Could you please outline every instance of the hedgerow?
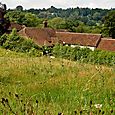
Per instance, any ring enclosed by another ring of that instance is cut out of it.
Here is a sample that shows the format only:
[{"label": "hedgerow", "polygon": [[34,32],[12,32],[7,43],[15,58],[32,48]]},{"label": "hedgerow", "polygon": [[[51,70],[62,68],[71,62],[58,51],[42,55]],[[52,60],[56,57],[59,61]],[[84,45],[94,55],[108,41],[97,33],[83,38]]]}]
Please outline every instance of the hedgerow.
[{"label": "hedgerow", "polygon": [[107,51],[97,50],[93,51],[87,48],[83,48],[77,47],[73,48],[69,46],[65,46],[57,44],[58,45],[55,45],[52,52],[54,56],[63,58],[71,60],[85,62],[96,64],[103,64],[111,66],[115,65],[115,52],[111,52]]}]

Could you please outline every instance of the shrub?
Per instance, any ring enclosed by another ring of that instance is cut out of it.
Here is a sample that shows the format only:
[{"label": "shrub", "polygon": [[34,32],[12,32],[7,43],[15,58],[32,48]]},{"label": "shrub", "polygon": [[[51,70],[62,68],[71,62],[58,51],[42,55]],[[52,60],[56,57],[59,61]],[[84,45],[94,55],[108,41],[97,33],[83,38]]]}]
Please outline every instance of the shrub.
[{"label": "shrub", "polygon": [[0,37],[0,44],[3,48],[18,52],[28,53],[30,55],[34,55],[39,56],[43,53],[39,53],[41,52],[41,48],[37,45],[30,39],[25,39],[17,35],[16,29],[13,29],[11,33],[12,34],[7,35],[9,34],[5,34]]},{"label": "shrub", "polygon": [[93,51],[87,48],[83,48],[77,47],[73,48],[69,46],[65,46],[57,44],[57,45],[54,46],[53,51],[54,52],[52,52],[54,56],[63,58],[72,60],[77,61],[86,62],[84,63],[89,62],[95,64],[100,64],[111,65],[109,66],[115,65],[115,52],[104,51],[98,50]]}]

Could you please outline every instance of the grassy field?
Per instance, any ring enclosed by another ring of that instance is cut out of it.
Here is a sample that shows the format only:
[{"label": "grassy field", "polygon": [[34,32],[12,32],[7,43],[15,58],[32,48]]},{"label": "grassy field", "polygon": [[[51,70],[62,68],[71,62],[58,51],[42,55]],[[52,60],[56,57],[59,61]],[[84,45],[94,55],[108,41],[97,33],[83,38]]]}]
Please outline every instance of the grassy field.
[{"label": "grassy field", "polygon": [[19,115],[58,115],[59,112],[63,112],[66,115],[103,115],[101,114],[108,115],[115,115],[115,67],[111,67],[96,65],[85,64],[78,62],[74,62],[67,60],[55,58],[56,59],[52,59],[48,57],[29,57],[24,54],[20,54],[0,49],[0,115],[14,115],[12,114]]}]

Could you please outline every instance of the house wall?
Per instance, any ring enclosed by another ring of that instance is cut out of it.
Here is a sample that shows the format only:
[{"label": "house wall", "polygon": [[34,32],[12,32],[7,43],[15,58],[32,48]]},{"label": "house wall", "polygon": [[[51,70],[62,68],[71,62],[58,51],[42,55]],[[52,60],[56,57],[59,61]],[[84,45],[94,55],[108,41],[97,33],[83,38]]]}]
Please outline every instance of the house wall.
[{"label": "house wall", "polygon": [[[88,48],[93,51],[97,48],[89,46],[85,46],[73,45],[69,45],[73,48],[77,47],[84,48]],[[66,46],[67,46],[67,45],[66,44]]]},{"label": "house wall", "polygon": [[89,46],[88,46],[78,46],[81,48],[88,48],[93,51],[97,48]]}]

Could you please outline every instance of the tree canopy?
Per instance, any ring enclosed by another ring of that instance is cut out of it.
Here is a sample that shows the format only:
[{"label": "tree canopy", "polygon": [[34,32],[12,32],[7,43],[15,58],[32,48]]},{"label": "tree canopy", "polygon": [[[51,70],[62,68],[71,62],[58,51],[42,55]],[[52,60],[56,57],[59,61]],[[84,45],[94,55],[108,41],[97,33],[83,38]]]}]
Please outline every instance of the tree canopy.
[{"label": "tree canopy", "polygon": [[115,39],[115,10],[114,10],[110,12],[105,16],[104,20],[105,28],[106,32],[108,32],[109,36]]}]

